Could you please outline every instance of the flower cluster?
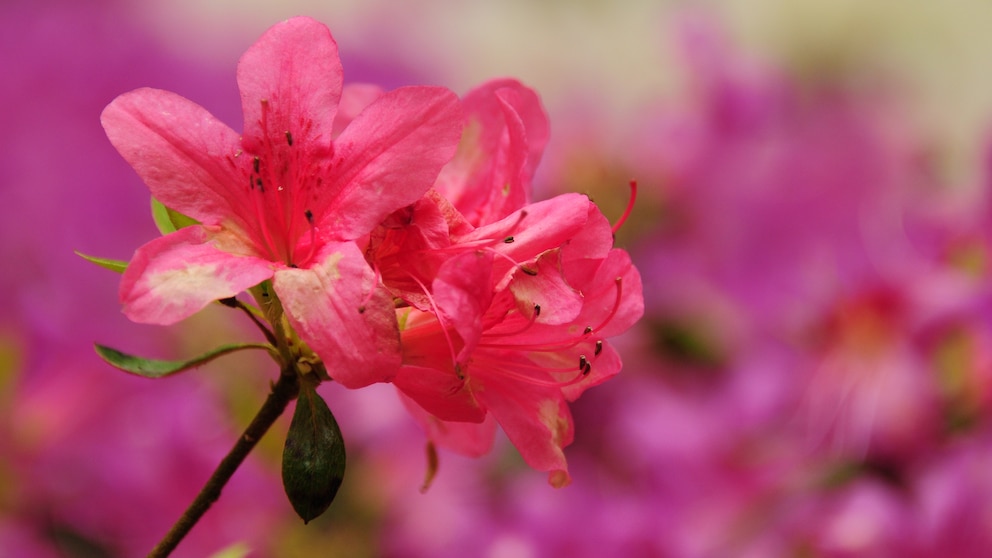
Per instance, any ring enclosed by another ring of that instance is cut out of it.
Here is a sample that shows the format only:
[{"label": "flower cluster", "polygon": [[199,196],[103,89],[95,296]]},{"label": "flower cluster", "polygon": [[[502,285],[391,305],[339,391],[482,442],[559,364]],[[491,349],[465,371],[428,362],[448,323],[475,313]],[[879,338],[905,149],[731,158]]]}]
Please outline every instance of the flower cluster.
[{"label": "flower cluster", "polygon": [[237,74],[245,119],[240,135],[199,106],[170,92],[143,88],[118,97],[105,109],[101,120],[112,143],[148,185],[155,200],[193,222],[139,248],[124,273],[120,293],[126,316],[142,323],[172,324],[216,301],[247,292],[277,298],[278,315],[261,309],[294,355],[349,389],[392,381],[433,442],[470,455],[488,451],[497,421],[533,468],[550,472],[550,483],[559,487],[570,481],[562,449],[573,440],[569,401],[620,371],[621,361],[606,339],[631,327],[643,312],[640,278],[626,253],[613,247],[613,229],[589,198],[573,193],[532,204],[529,184],[548,137],[548,121],[536,94],[515,80],[490,81],[461,98],[441,87],[406,87],[387,92],[371,86],[344,86],[336,44],[325,26],[302,16],[274,26],[241,58]]}]

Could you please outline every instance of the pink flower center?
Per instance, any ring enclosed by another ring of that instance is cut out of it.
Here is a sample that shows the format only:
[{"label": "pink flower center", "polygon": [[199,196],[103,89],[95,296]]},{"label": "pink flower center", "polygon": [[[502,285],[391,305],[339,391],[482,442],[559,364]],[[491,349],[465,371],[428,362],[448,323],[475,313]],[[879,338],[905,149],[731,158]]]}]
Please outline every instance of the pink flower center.
[{"label": "pink flower center", "polygon": [[311,121],[301,119],[296,134],[308,139],[303,145],[294,142],[294,130],[272,130],[269,125],[270,101],[263,99],[261,126],[263,132],[246,151],[253,154],[248,175],[247,193],[250,198],[248,222],[257,225],[250,233],[260,254],[274,261],[280,261],[291,267],[305,267],[313,257],[318,247],[318,230],[311,204],[323,181],[320,160],[330,161],[334,147],[328,142],[327,147],[320,146],[311,138],[313,125]]}]

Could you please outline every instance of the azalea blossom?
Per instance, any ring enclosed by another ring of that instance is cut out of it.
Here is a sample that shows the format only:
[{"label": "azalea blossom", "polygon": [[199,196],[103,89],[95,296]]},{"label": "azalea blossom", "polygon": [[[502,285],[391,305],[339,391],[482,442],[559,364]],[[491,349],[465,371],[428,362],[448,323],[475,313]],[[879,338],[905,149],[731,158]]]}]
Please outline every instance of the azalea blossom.
[{"label": "azalea blossom", "polygon": [[379,95],[355,116],[346,105],[347,127],[334,122],[342,94],[342,71],[335,42],[325,25],[301,16],[275,25],[241,57],[237,73],[244,114],[244,131],[240,135],[199,106],[175,94],[155,89],[141,89],[119,96],[105,110],[101,118],[109,139],[164,205],[200,222],[152,241],[137,250],[124,275],[119,293],[127,316],[141,323],[169,324],[184,319],[218,298],[231,297],[270,278],[292,328],[326,361],[334,379],[351,388],[387,379],[399,361],[398,339],[392,303],[354,241],[365,236],[388,215],[422,197],[456,149],[460,132],[461,116],[456,95],[440,87],[405,87]]},{"label": "azalea blossom", "polygon": [[[551,472],[550,483],[560,487],[570,481],[562,448],[572,442],[573,426],[567,403],[578,397],[584,390],[620,372],[621,360],[604,338],[623,332],[639,318],[643,310],[640,279],[625,251],[613,250],[602,261],[593,278],[575,288],[582,300],[581,311],[570,322],[558,324],[542,320],[542,305],[522,309],[510,288],[494,291],[494,255],[486,252],[467,253],[447,262],[433,284],[437,313],[409,310],[403,314],[402,342],[405,361],[393,381],[399,389],[439,421],[483,423],[483,429],[494,425],[482,422],[490,412],[532,467]],[[459,450],[463,445],[473,449],[482,434],[470,431],[436,441]]]},{"label": "azalea blossom", "polygon": [[[620,372],[620,358],[604,339],[627,330],[644,313],[640,278],[625,251],[612,249],[612,232],[607,220],[585,196],[566,195],[531,205],[497,223],[461,237],[456,245],[471,246],[441,264],[429,290],[424,290],[431,307],[427,312],[413,308],[400,310],[403,364],[393,381],[403,394],[422,409],[407,403],[434,442],[471,456],[488,452],[496,421],[525,458],[532,467],[550,472],[549,483],[558,487],[570,482],[563,448],[573,441],[573,425],[567,403],[578,397],[584,390]],[[493,237],[513,241],[493,243],[485,240]],[[516,229],[514,236],[503,236],[509,226]],[[529,222],[533,214],[543,217]]]}]

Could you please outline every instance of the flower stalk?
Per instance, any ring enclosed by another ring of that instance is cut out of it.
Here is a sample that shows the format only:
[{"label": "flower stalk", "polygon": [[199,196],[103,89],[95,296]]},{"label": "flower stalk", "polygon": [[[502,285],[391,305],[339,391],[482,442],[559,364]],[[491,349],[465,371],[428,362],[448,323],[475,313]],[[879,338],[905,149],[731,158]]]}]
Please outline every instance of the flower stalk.
[{"label": "flower stalk", "polygon": [[244,432],[238,439],[229,453],[225,456],[194,500],[166,535],[149,554],[149,558],[167,557],[178,545],[215,501],[220,497],[221,491],[260,439],[283,413],[290,402],[299,395],[299,376],[294,363],[282,369],[278,381],[274,383],[266,400]]}]

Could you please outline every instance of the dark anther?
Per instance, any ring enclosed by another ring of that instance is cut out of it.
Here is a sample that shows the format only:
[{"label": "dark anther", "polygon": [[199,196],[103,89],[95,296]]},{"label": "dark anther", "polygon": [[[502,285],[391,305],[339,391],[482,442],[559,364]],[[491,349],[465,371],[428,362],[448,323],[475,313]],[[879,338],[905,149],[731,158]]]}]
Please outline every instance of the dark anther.
[{"label": "dark anther", "polygon": [[289,146],[293,146],[293,138],[289,130],[288,132],[288,129],[285,133],[286,139]]},{"label": "dark anther", "polygon": [[260,159],[258,156],[254,156],[256,157],[253,157],[253,169],[255,173],[259,173],[260,169]]},{"label": "dark anther", "polygon": [[530,276],[537,276],[538,272],[525,266],[520,266],[521,271]]},{"label": "dark anther", "polygon": [[584,370],[589,364],[585,355],[580,355],[579,360],[579,367],[578,365],[579,370]]},{"label": "dark anther", "polygon": [[366,306],[365,305],[361,305],[360,307],[359,305],[358,312],[360,314],[364,314],[366,310]]},{"label": "dark anther", "polygon": [[587,335],[592,333],[593,331],[592,327],[591,326],[587,326],[584,331],[584,334]]},{"label": "dark anther", "polygon": [[513,236],[509,236],[505,238],[504,238],[503,242],[508,244],[514,242],[514,238]]},{"label": "dark anther", "polygon": [[603,341],[598,339],[596,343],[594,355],[597,356],[602,352],[603,348]]},{"label": "dark anther", "polygon": [[294,263],[290,263],[289,265],[288,263],[288,267],[293,268],[295,269],[299,267],[298,265]]},{"label": "dark anther", "polygon": [[541,307],[539,304],[535,304],[534,307],[534,315],[535,319],[540,315],[541,311]]},{"label": "dark anther", "polygon": [[586,376],[590,373],[591,369],[591,364],[587,362],[584,367],[582,371],[582,376]]},{"label": "dark anther", "polygon": [[264,188],[263,181],[259,178],[260,179],[256,179],[256,184],[259,190],[264,193]]},{"label": "dark anther", "polygon": [[311,225],[313,225],[313,215],[312,210],[308,209],[306,210],[305,211],[305,216],[307,220],[307,222]]}]

